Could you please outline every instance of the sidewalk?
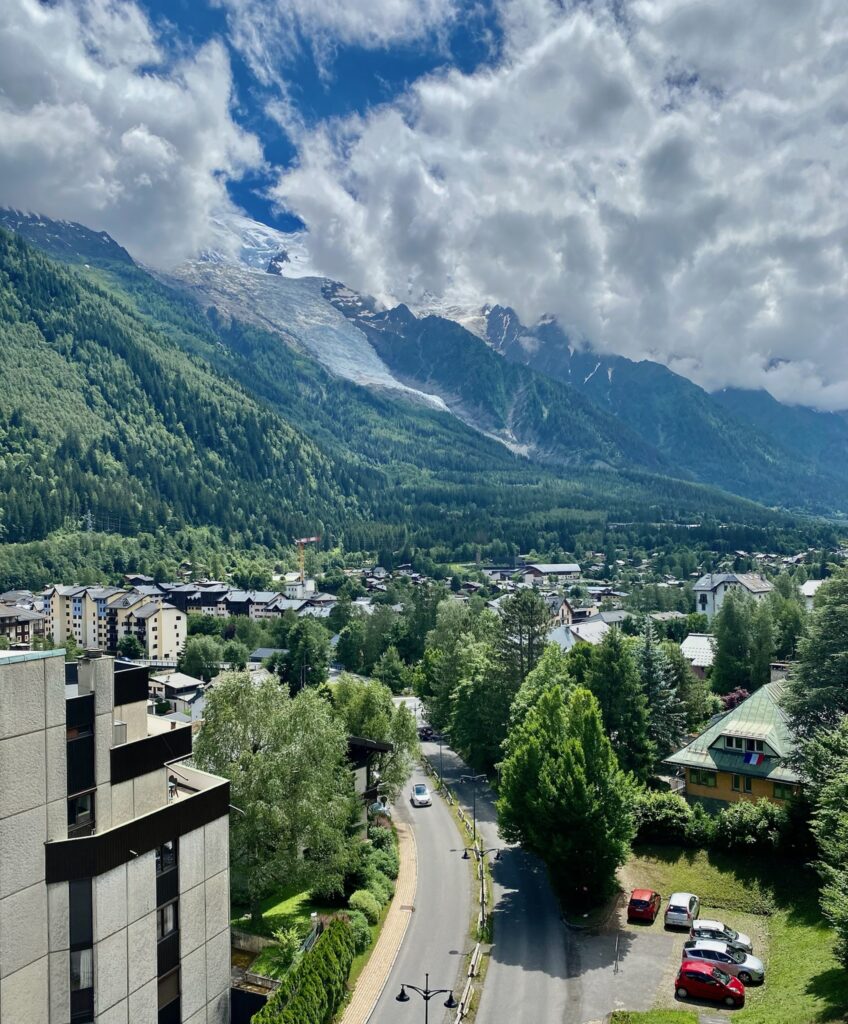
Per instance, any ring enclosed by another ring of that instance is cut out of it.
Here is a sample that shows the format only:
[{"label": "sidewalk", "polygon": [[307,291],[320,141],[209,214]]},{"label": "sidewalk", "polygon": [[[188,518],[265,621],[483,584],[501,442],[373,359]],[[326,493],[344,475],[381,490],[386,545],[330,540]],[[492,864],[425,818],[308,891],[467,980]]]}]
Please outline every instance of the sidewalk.
[{"label": "sidewalk", "polygon": [[341,1019],[340,1024],[366,1024],[387,982],[407,929],[414,904],[417,884],[417,860],[415,840],[411,827],[407,824],[398,822],[396,828],[399,844],[399,870],[395,893],[378,940],[365,967],[359,977],[352,997]]}]

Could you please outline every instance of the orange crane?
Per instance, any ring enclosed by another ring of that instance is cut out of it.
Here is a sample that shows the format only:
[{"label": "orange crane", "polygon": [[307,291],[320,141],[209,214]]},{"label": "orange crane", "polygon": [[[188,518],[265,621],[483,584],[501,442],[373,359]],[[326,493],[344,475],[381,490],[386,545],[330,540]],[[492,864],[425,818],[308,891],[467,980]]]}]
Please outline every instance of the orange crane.
[{"label": "orange crane", "polygon": [[320,536],[314,536],[296,539],[295,542],[299,550],[300,580],[302,586],[305,581],[305,545],[311,543],[316,543],[320,542]]}]

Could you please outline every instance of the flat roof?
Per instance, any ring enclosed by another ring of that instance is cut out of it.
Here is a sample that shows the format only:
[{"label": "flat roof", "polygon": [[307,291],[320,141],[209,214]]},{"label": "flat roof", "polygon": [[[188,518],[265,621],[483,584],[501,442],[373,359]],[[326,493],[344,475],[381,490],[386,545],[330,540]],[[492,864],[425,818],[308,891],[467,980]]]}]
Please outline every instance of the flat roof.
[{"label": "flat roof", "polygon": [[49,658],[64,657],[66,652],[64,648],[47,651],[0,651],[0,660],[4,664],[42,660]]}]

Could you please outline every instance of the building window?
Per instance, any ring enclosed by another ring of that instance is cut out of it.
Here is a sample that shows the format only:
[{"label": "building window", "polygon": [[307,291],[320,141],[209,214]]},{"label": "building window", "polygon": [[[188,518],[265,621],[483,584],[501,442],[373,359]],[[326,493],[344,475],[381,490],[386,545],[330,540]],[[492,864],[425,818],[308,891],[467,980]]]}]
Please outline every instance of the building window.
[{"label": "building window", "polygon": [[157,941],[163,940],[177,931],[178,925],[177,902],[175,901],[157,909]]},{"label": "building window", "polygon": [[177,863],[177,848],[175,840],[171,840],[156,849],[156,874],[160,875],[176,867]]},{"label": "building window", "polygon": [[176,969],[158,980],[158,1007],[160,1010],[167,1006],[179,997],[179,969]]},{"label": "building window", "polygon": [[93,988],[93,952],[90,948],[70,952],[70,986],[72,992]]},{"label": "building window", "polygon": [[792,785],[775,782],[774,784],[774,798],[780,800],[786,800],[791,799],[794,794],[794,788]]},{"label": "building window", "polygon": [[744,777],[744,791],[747,795],[752,793],[752,779],[749,777]]},{"label": "building window", "polygon": [[763,752],[764,748],[764,744],[762,740],[745,739],[745,744],[746,750],[750,752]]},{"label": "building window", "polygon": [[725,736],[725,744],[727,749],[743,749],[743,744],[744,742],[742,738],[737,737]]},{"label": "building window", "polygon": [[68,831],[69,837],[81,834],[91,834],[94,828],[95,818],[95,791],[80,794],[68,799]]},{"label": "building window", "polygon": [[735,791],[741,791],[741,776],[738,774],[732,774],[732,789]]},{"label": "building window", "polygon": [[694,769],[689,769],[689,778],[690,784],[711,788],[716,788],[716,773],[710,771]]}]

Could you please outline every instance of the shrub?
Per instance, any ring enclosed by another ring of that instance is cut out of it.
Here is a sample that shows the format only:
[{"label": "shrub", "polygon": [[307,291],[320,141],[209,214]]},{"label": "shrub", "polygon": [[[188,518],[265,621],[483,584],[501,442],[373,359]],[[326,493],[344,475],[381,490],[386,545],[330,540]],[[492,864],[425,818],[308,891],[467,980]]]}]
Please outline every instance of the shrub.
[{"label": "shrub", "polygon": [[369,892],[376,898],[382,907],[389,903],[393,895],[394,889],[392,881],[380,871],[373,870],[368,873],[365,889]]},{"label": "shrub", "polygon": [[715,831],[715,822],[701,804],[695,804],[692,810],[692,816],[687,831],[687,837],[690,845],[698,847],[707,847],[711,845]]},{"label": "shrub", "polygon": [[386,819],[380,819],[368,827],[368,837],[372,843],[375,849],[380,850],[395,849],[397,845],[396,837],[393,830],[390,825],[381,823]]},{"label": "shrub", "polygon": [[368,858],[369,865],[379,871],[390,879],[396,879],[398,874],[399,866],[399,861],[397,853],[392,848],[381,850],[372,850]]},{"label": "shrub", "polygon": [[345,916],[350,924],[354,941],[355,951],[358,954],[364,952],[369,946],[371,942],[371,931],[368,921],[365,916],[361,911],[352,909],[345,912]]},{"label": "shrub", "polygon": [[367,890],[357,890],[351,896],[348,903],[351,910],[357,910],[363,913],[365,917],[370,924],[376,924],[379,919],[381,911],[381,907],[379,902],[371,892]]},{"label": "shrub", "polygon": [[262,1010],[253,1016],[253,1024],[330,1024],[346,994],[346,984],[355,952],[353,929],[348,921],[337,918],[324,931],[310,951],[303,956]]},{"label": "shrub", "polygon": [[666,844],[686,844],[689,840],[689,832],[693,815],[692,808],[683,798],[672,792],[644,790],[638,794],[634,808],[637,832],[636,842]]},{"label": "shrub", "polygon": [[788,828],[788,814],[784,808],[763,799],[755,803],[739,801],[722,810],[718,815],[715,822],[714,844],[717,848],[732,852],[744,851],[762,853],[774,852],[782,847]]}]

